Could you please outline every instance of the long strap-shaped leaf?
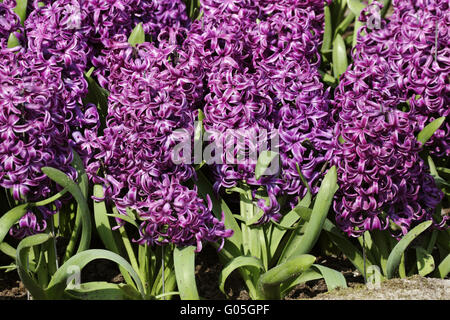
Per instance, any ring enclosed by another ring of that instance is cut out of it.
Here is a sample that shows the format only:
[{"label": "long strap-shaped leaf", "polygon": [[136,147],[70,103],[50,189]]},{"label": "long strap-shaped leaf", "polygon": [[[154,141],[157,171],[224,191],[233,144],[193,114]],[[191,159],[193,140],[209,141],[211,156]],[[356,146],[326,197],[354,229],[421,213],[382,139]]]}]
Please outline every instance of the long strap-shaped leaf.
[{"label": "long strap-shaped leaf", "polygon": [[347,0],[347,2],[348,6],[351,11],[356,17],[357,18],[359,18],[361,11],[366,8],[366,5],[359,0]]},{"label": "long strap-shaped leaf", "polygon": [[313,264],[310,269],[309,269],[304,272],[299,276],[291,281],[287,281],[281,285],[281,293],[282,297],[289,293],[291,289],[301,283],[309,281],[321,279],[324,278],[327,285],[328,291],[334,290],[336,288],[347,288],[347,283],[345,278],[340,272],[330,268],[316,264]]},{"label": "long strap-shaped leaf", "polygon": [[16,206],[16,207],[10,210],[6,213],[0,218],[0,244],[4,239],[11,227],[24,216],[27,212],[28,204],[24,204],[22,205]]},{"label": "long strap-shaped leaf", "polygon": [[332,23],[331,12],[329,6],[326,5],[324,8],[324,32],[321,50],[323,52],[325,52],[331,49],[332,37],[332,30],[333,28]]},{"label": "long strap-shaped leaf", "polygon": [[[311,194],[308,192],[303,199],[299,202],[295,208],[288,213],[282,217],[278,225],[272,225],[272,228],[270,229],[269,238],[270,239],[269,243],[270,257],[272,258],[276,256],[276,251],[279,250],[279,245],[282,239],[295,222],[299,220],[303,211],[307,209],[310,210],[309,207],[311,203]],[[297,230],[300,225],[292,229]]]},{"label": "long strap-shaped leaf", "polygon": [[333,269],[317,264],[313,264],[313,267],[317,269],[322,275],[326,283],[328,291],[331,291],[337,288],[347,288],[347,283],[345,277],[339,272]]},{"label": "long strap-shaped leaf", "polygon": [[434,271],[435,267],[435,262],[433,256],[429,253],[425,249],[421,247],[416,247],[417,270],[420,276],[425,276],[429,274]]},{"label": "long strap-shaped leaf", "polygon": [[337,34],[334,40],[333,45],[332,60],[333,58],[333,72],[335,79],[339,79],[341,75],[345,72],[348,66],[348,62],[345,42],[340,34]]},{"label": "long strap-shaped leaf", "polygon": [[195,277],[195,247],[191,246],[181,248],[175,248],[173,253],[174,261],[174,266],[177,284],[179,293],[182,300],[199,300]]},{"label": "long strap-shaped leaf", "polygon": [[0,242],[0,251],[12,258],[15,259],[16,257],[16,249],[11,246],[7,243],[6,242],[2,242],[1,244]]},{"label": "long strap-shaped leaf", "polygon": [[281,263],[285,262],[292,257],[308,253],[313,247],[317,241],[325,221],[335,193],[338,189],[337,184],[337,174],[336,169],[333,165],[326,174],[320,188],[316,198],[309,222],[306,225],[304,234],[299,237],[297,241],[290,242],[285,254],[280,259]]},{"label": "long strap-shaped leaf", "polygon": [[[120,255],[120,251],[115,241],[114,236],[112,232],[112,228],[109,221],[107,214],[106,206],[104,201],[98,201],[94,200],[93,205],[94,216],[95,226],[99,236],[106,248],[107,249]],[[101,185],[94,185],[93,189],[93,193],[94,197],[98,199],[104,197],[103,188]],[[123,267],[119,266],[119,268],[124,278],[127,283],[133,286],[134,284],[132,281],[130,276]]]},{"label": "long strap-shaped leaf", "polygon": [[22,240],[19,244],[17,248],[16,255],[16,263],[18,267],[18,272],[22,282],[30,293],[33,298],[37,300],[42,300],[48,298],[44,290],[34,278],[29,275],[27,265],[27,259],[29,250],[33,247],[44,243],[52,237],[48,234],[38,234],[36,235],[30,236]]},{"label": "long strap-shaped leaf", "polygon": [[389,255],[386,267],[387,277],[389,279],[393,278],[396,272],[399,265],[404,252],[410,243],[420,234],[430,227],[433,221],[425,221],[418,225],[407,233],[397,244],[393,249],[390,255]]},{"label": "long strap-shaped leaf", "polygon": [[450,254],[448,255],[447,255],[445,259],[440,263],[438,267],[435,271],[434,275],[435,277],[444,278],[449,274],[450,270]]},{"label": "long strap-shaped leaf", "polygon": [[90,282],[81,284],[79,288],[75,289],[65,289],[68,296],[74,299],[87,300],[120,300],[141,299],[139,293],[130,287],[125,287],[128,285],[121,284],[117,284],[105,282]]},{"label": "long strap-shaped leaf", "polygon": [[299,276],[295,278],[288,281],[285,281],[281,286],[281,296],[283,297],[289,293],[293,288],[299,284],[314,280],[322,279],[323,275],[319,272],[313,268],[309,268],[309,269],[300,274]]},{"label": "long strap-shaped leaf", "polygon": [[[325,231],[327,231],[330,238],[333,242],[350,261],[358,270],[362,274],[364,274],[364,259],[361,253],[348,239],[349,238],[344,237],[340,231],[330,220],[326,219],[323,227]],[[373,264],[373,261],[366,260],[366,265],[368,266]]]},{"label": "long strap-shaped leaf", "polygon": [[221,219],[223,213],[225,217],[225,221],[224,223],[226,228],[234,231],[232,237],[226,239],[225,244],[222,250],[221,249],[221,254],[225,256],[229,259],[231,259],[236,256],[240,255],[240,249],[242,245],[242,233],[239,225],[233,215],[230,209],[223,199],[217,199],[215,195],[211,184],[200,170],[197,174],[198,180],[196,184],[198,188],[199,195],[206,199],[207,196],[209,196],[211,200],[213,207],[212,211],[216,218]]},{"label": "long strap-shaped leaf", "polygon": [[120,265],[132,276],[143,299],[145,294],[143,285],[137,273],[125,259],[113,252],[101,249],[91,249],[76,254],[72,257],[59,268],[52,278],[46,290],[45,291],[48,298],[53,299],[60,299],[63,297],[64,291],[67,285],[67,281],[71,275],[70,270],[75,267],[81,271],[86,265],[92,261],[99,259],[104,259],[112,261]]},{"label": "long strap-shaped leaf", "polygon": [[436,119],[424,127],[424,129],[418,134],[417,139],[420,143],[421,142],[423,146],[433,135],[439,128],[443,123],[445,121],[446,117],[441,117],[437,119]]},{"label": "long strap-shaped leaf", "polygon": [[16,8],[15,6],[14,11],[19,17],[22,25],[23,25],[26,18],[26,14],[28,2],[27,0],[16,0]]},{"label": "long strap-shaped leaf", "polygon": [[90,245],[91,233],[91,227],[90,213],[88,205],[85,197],[80,187],[68,176],[63,172],[55,168],[48,167],[44,167],[40,170],[45,174],[52,180],[68,190],[72,195],[75,199],[79,207],[79,212],[81,215],[82,229],[82,233],[80,243],[78,248],[78,252],[80,252],[88,249]]},{"label": "long strap-shaped leaf", "polygon": [[281,297],[280,285],[284,282],[296,277],[301,273],[309,269],[314,262],[316,258],[314,256],[306,254],[294,257],[286,262],[271,269],[265,273],[259,278],[257,287],[260,300],[261,299],[268,299],[279,300]]},{"label": "long strap-shaped leaf", "polygon": [[249,267],[258,269],[263,270],[264,268],[263,264],[261,260],[255,257],[247,256],[238,256],[232,260],[223,268],[219,277],[219,289],[225,294],[226,294],[224,289],[226,280],[231,273],[235,270],[242,267]]}]

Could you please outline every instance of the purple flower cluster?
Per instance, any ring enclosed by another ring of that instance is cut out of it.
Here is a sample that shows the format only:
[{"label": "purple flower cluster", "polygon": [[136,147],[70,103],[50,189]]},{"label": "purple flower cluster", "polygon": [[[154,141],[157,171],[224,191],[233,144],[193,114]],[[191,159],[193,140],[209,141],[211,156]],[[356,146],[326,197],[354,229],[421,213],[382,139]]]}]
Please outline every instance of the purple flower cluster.
[{"label": "purple flower cluster", "polygon": [[186,12],[186,6],[182,0],[123,0],[119,1],[105,0],[81,0],[81,6],[87,13],[87,20],[82,23],[90,27],[90,39],[91,41],[105,44],[117,34],[129,35],[135,26],[141,23],[146,34],[156,39],[161,29],[167,26],[174,27],[174,28],[187,26],[189,22]]},{"label": "purple flower cluster", "polygon": [[[227,163],[227,152],[223,153],[221,164],[214,165],[217,178],[215,185],[216,190],[236,186],[240,180],[255,187],[266,186],[270,200],[269,208],[262,200],[258,202],[266,214],[260,222],[278,218],[280,207],[275,197],[282,194],[295,195],[304,195],[308,189],[302,183],[297,167],[297,163],[310,186],[316,191],[314,184],[320,176],[321,168],[331,154],[325,147],[331,137],[328,124],[327,93],[321,84],[318,69],[320,61],[319,49],[323,27],[323,1],[220,1],[210,0],[201,2],[205,13],[202,20],[193,22],[186,43],[196,49],[205,70],[204,122],[206,131],[210,132],[215,143],[226,148],[230,136],[238,140],[239,132],[249,140],[264,135],[269,145],[272,137],[279,136],[279,143],[268,148],[279,148],[282,167],[280,174],[255,179],[256,158],[246,157],[237,163]],[[263,151],[260,146],[247,142],[232,149],[231,154],[249,154]]]},{"label": "purple flower cluster", "polygon": [[[137,23],[142,22],[145,30],[152,35],[157,34],[166,24],[186,25],[188,21],[182,1],[90,1],[66,0],[30,2],[28,8],[29,14],[22,27],[18,16],[13,12],[16,2],[7,0],[0,3],[0,71],[1,75],[0,92],[2,100],[0,104],[0,132],[2,140],[0,147],[0,186],[11,189],[14,199],[20,201],[34,201],[47,197],[55,188],[40,170],[44,166],[56,167],[76,180],[76,172],[70,165],[72,158],[72,148],[79,152],[86,164],[92,150],[87,149],[81,143],[86,138],[93,140],[97,134],[99,119],[96,106],[82,103],[89,89],[83,74],[102,49],[98,46],[110,44],[112,36],[117,34],[128,35]],[[55,212],[44,207],[36,209],[41,213],[37,216],[29,213],[19,222],[19,228],[11,229],[12,234],[19,237],[35,232],[40,232],[45,227],[47,218]],[[20,46],[12,49],[6,49],[9,36],[13,31],[20,42]]]},{"label": "purple flower cluster", "polygon": [[[412,225],[425,220],[434,220],[435,227],[444,228],[448,219],[435,217],[434,212],[443,195],[436,185],[419,153],[423,148],[416,139],[417,132],[436,116],[448,115],[449,63],[448,35],[436,41],[436,25],[443,24],[448,31],[448,14],[445,22],[443,8],[432,4],[437,1],[396,1],[394,5],[395,12],[388,22],[383,21],[381,29],[372,30],[367,26],[363,27],[353,54],[353,63],[344,74],[335,93],[335,108],[333,112],[336,123],[336,135],[340,135],[342,141],[334,144],[333,162],[338,167],[339,187],[334,205],[338,225],[349,235],[358,236],[367,230],[389,229],[391,221],[400,228],[391,232],[396,236],[406,234]],[[437,144],[437,140],[445,134],[437,132],[438,139],[434,140],[435,152],[448,154],[448,134]],[[400,110],[402,103],[410,108]]]},{"label": "purple flower cluster", "polygon": [[176,1],[170,0],[156,0],[152,1],[144,0],[113,1],[109,0],[59,0],[55,1],[46,1],[44,7],[38,4],[42,2],[34,2],[33,9],[25,24],[29,47],[35,51],[40,52],[44,57],[59,56],[58,62],[69,67],[66,77],[73,81],[85,81],[82,76],[78,76],[79,72],[83,72],[92,65],[100,64],[104,56],[100,53],[104,47],[108,48],[115,36],[120,35],[128,36],[137,24],[142,23],[145,32],[156,39],[161,29],[167,26],[179,27],[188,25],[189,21],[185,11],[185,4],[180,0]]},{"label": "purple flower cluster", "polygon": [[13,10],[16,4],[14,0],[8,0],[0,2],[0,48],[6,48],[9,37],[11,33],[13,33],[18,36],[21,30],[20,19]]},{"label": "purple flower cluster", "polygon": [[448,117],[445,124],[436,132],[427,144],[432,154],[439,156],[450,156],[450,111],[449,105],[450,101],[450,36],[448,32],[450,25],[450,5],[448,1],[428,0],[415,1],[411,0],[398,0],[393,2],[394,12],[388,22],[383,25],[381,29],[372,30],[367,25],[361,30],[367,34],[360,38],[356,56],[377,60],[382,57],[389,66],[385,75],[392,78],[393,89],[398,100],[394,102],[407,104],[408,113],[416,118],[417,126],[413,129],[416,133],[423,129],[425,125],[437,118],[444,116]]},{"label": "purple flower cluster", "polygon": [[[0,134],[1,138],[0,151],[0,186],[12,190],[12,195],[15,201],[33,202],[47,197],[56,190],[55,185],[40,171],[43,166],[57,167],[74,179],[78,178],[75,170],[71,165],[73,157],[72,148],[77,148],[72,139],[72,133],[83,128],[95,131],[98,125],[98,115],[94,105],[83,105],[82,98],[87,94],[87,84],[82,75],[86,66],[87,44],[78,33],[66,32],[64,25],[64,15],[56,5],[34,10],[30,4],[30,14],[22,29],[18,16],[13,11],[16,1],[4,1],[1,6],[0,83]],[[19,238],[34,232],[41,232],[46,225],[46,219],[57,211],[61,206],[61,201],[55,201],[56,208],[40,207],[24,216],[19,223],[18,228],[11,228],[11,234]],[[19,41],[20,45],[10,49],[6,47],[10,32],[14,33]]]},{"label": "purple flower cluster", "polygon": [[81,147],[95,149],[95,155],[86,169],[96,181],[105,185],[105,197],[113,202],[120,213],[125,214],[127,207],[136,211],[141,220],[139,243],[158,244],[172,243],[178,245],[197,245],[197,251],[201,250],[201,241],[219,241],[232,235],[232,230],[225,230],[223,223],[214,217],[211,212],[211,204],[205,205],[198,195],[196,189],[190,190],[182,184],[194,176],[195,171],[190,164],[174,164],[172,157],[174,147],[179,143],[178,135],[186,132],[192,136],[195,112],[191,109],[196,97],[195,78],[189,71],[196,69],[197,62],[189,58],[189,53],[183,52],[178,40],[184,34],[183,29],[169,28],[160,33],[157,45],[147,42],[133,47],[128,44],[126,37],[116,37],[105,59],[107,64],[108,76],[106,83],[110,92],[107,125],[103,135],[94,141],[85,136]]},{"label": "purple flower cluster", "polygon": [[[80,120],[77,116],[76,111],[67,102],[65,89],[59,68],[50,62],[42,61],[31,52],[24,50],[12,50],[2,49],[0,53],[0,169],[0,186],[11,189],[13,198],[17,201],[36,201],[48,197],[54,189],[54,184],[39,170],[44,166],[56,167],[70,175],[74,180],[77,176],[76,171],[70,165],[73,157],[70,142],[71,127]],[[40,208],[45,219],[49,213],[46,208]],[[21,226],[29,218],[24,217]]]}]

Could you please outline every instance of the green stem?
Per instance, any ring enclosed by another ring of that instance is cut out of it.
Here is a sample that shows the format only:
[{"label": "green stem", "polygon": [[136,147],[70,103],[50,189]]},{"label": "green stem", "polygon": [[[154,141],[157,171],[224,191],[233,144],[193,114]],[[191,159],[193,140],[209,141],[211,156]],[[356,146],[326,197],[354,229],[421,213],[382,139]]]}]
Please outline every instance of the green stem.
[{"label": "green stem", "polygon": [[385,237],[389,237],[389,235],[387,235],[385,231],[377,231],[379,230],[372,232],[373,240],[375,244],[375,245],[378,249],[379,253],[381,268],[384,276],[387,272],[386,264],[387,266],[387,258],[388,260],[390,250],[389,249],[389,240]]},{"label": "green stem", "polygon": [[[134,252],[133,248],[129,239],[124,226],[123,226],[119,228],[119,232],[123,243],[129,258],[129,260],[134,270],[139,271],[139,266],[136,259],[136,256]],[[141,277],[141,281],[144,280]]]},{"label": "green stem", "polygon": [[349,13],[345,18],[337,27],[335,30],[334,34],[334,38],[338,33],[344,33],[352,22],[355,20],[355,16],[353,13]]},{"label": "green stem", "polygon": [[426,249],[429,254],[431,254],[433,250],[437,239],[438,233],[438,231],[436,230],[434,230],[431,235],[431,236],[430,240]]},{"label": "green stem", "polygon": [[147,244],[143,245],[139,245],[138,249],[138,253],[139,269],[138,268],[140,278],[143,283],[146,295],[148,293],[150,286],[150,279],[151,277],[149,273],[150,273],[149,266],[149,255],[148,250],[149,252],[148,245]]},{"label": "green stem", "polygon": [[48,258],[48,272],[50,276],[50,277],[55,273],[58,268],[58,264],[56,250],[55,238],[51,237],[47,243],[46,246],[46,250]]},{"label": "green stem", "polygon": [[69,243],[66,249],[64,260],[65,263],[72,255],[73,255],[78,238],[81,231],[81,219],[82,219],[80,210],[81,210],[79,206],[77,206],[77,211],[75,219],[75,223],[73,231],[69,241]]},{"label": "green stem", "polygon": [[45,245],[45,244],[38,246],[34,246],[33,248],[35,256],[38,259],[37,264],[37,268],[36,270],[38,282],[41,287],[41,288],[45,288],[48,284],[48,274],[47,263],[45,255],[46,250]]}]

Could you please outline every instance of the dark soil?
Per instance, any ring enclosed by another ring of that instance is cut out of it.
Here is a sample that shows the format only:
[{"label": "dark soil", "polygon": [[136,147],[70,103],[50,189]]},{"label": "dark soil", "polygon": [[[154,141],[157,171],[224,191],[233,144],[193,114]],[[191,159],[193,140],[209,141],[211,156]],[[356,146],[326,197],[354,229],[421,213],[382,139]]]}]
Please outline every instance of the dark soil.
[{"label": "dark soil", "polygon": [[[1,268],[0,273],[0,300],[23,300],[27,299],[27,293],[20,280],[19,276],[15,270],[7,272]],[[6,256],[0,252],[0,266],[11,265],[12,259]]]}]

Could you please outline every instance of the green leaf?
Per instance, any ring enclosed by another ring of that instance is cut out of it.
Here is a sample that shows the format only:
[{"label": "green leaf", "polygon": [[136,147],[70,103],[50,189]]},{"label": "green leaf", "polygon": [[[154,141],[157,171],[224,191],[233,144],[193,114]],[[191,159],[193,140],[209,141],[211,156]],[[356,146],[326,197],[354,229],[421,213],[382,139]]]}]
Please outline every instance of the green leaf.
[{"label": "green leaf", "polygon": [[321,51],[323,52],[331,49],[332,37],[332,27],[333,29],[331,14],[329,6],[326,5],[324,8],[324,21],[325,19],[324,30],[323,39]]},{"label": "green leaf", "polygon": [[117,214],[113,213],[111,214],[107,214],[107,216],[117,218],[127,222],[131,224],[137,228],[139,229],[139,227],[135,220],[136,219],[134,219],[127,215],[128,216],[121,214]]},{"label": "green leaf", "polygon": [[450,168],[441,167],[437,167],[437,170],[440,171],[445,174],[450,174]]},{"label": "green leaf", "polygon": [[[299,175],[300,179],[305,187],[306,187],[307,191],[307,196],[312,197],[312,191],[306,179],[302,173],[298,163],[296,163],[296,169]],[[305,206],[306,207],[310,206],[309,205],[309,204]]]},{"label": "green leaf", "polygon": [[[106,206],[104,201],[100,201],[94,200],[93,203],[94,214],[94,218],[96,229],[103,243],[107,249],[116,253],[119,254],[119,251],[114,239],[112,232],[112,228],[109,221],[107,214]],[[96,184],[93,188],[93,194],[94,198],[104,198],[103,187],[100,185]]]},{"label": "green leaf", "polygon": [[[352,242],[349,241],[348,237],[344,236],[341,232],[330,220],[326,219],[322,228],[329,233],[327,234],[333,242],[350,261],[358,270],[362,274],[364,274],[364,260],[362,255],[358,249],[354,246]],[[370,266],[374,263],[366,258],[366,266]]]},{"label": "green leaf", "polygon": [[19,244],[17,248],[16,255],[16,262],[18,269],[18,273],[22,282],[27,289],[35,300],[40,300],[47,299],[47,296],[44,290],[34,278],[29,274],[28,267],[27,259],[29,250],[34,246],[37,246],[46,242],[52,237],[48,234],[43,233],[31,236],[23,239]]},{"label": "green leaf", "polygon": [[23,25],[26,18],[26,14],[28,2],[27,0],[16,0],[16,8],[15,6],[14,11],[19,17],[22,25]]},{"label": "green leaf", "polygon": [[130,35],[128,39],[128,43],[132,46],[136,46],[137,44],[141,44],[145,42],[145,34],[144,30],[142,26],[142,22],[141,22],[134,28]]},{"label": "green leaf", "polygon": [[302,212],[304,207],[309,207],[311,200],[311,194],[308,192],[305,196],[297,205],[294,209],[287,213],[288,214],[283,215],[279,223],[271,222],[277,226],[272,228],[270,235],[269,248],[270,256],[274,257],[277,250],[282,239],[286,233],[286,230],[296,230],[301,227],[301,224],[295,227],[292,227],[293,224],[299,220],[299,216],[302,217]]},{"label": "green leaf", "polygon": [[440,178],[433,160],[430,155],[427,158],[429,167],[430,169],[430,173],[435,179]]},{"label": "green leaf", "polygon": [[7,45],[8,48],[12,48],[16,47],[20,45],[20,43],[18,39],[13,32],[9,36],[8,40]]},{"label": "green leaf", "polygon": [[250,219],[246,220],[246,225],[249,226],[253,225],[259,221],[262,217],[264,215],[264,211],[260,209],[258,209],[257,213],[252,217]]},{"label": "green leaf", "polygon": [[339,79],[341,75],[345,72],[348,66],[348,62],[345,42],[340,34],[337,34],[333,43],[333,50],[332,54],[333,64],[333,72],[335,79]]},{"label": "green leaf", "polygon": [[[94,200],[93,203],[94,216],[95,226],[100,238],[107,249],[115,253],[120,254],[120,251],[115,240],[112,232],[112,228],[109,221],[107,214],[106,206],[104,201],[98,201]],[[94,185],[93,189],[93,193],[94,197],[98,199],[104,197],[103,188],[101,185]],[[125,280],[129,284],[134,285],[129,274],[123,267],[119,266],[119,268]]]},{"label": "green leaf", "polygon": [[[124,293],[128,298],[130,300],[142,300],[142,298],[141,294],[137,291],[135,286],[133,286],[126,284],[121,284],[119,287]],[[124,267],[119,267],[122,268]]]},{"label": "green leaf", "polygon": [[40,170],[45,174],[52,180],[61,186],[69,191],[75,199],[78,205],[78,211],[81,216],[82,228],[82,233],[77,253],[88,249],[90,245],[91,233],[91,227],[90,213],[89,209],[84,193],[79,186],[68,176],[63,172],[55,168],[48,167],[44,167]]},{"label": "green leaf", "polygon": [[44,200],[39,201],[34,203],[29,203],[31,207],[32,206],[37,206],[35,207],[44,206],[49,204],[59,199],[64,195],[66,194],[68,190],[66,189],[64,189],[54,195]]},{"label": "green leaf", "polygon": [[89,182],[89,180],[83,164],[83,162],[81,158],[76,151],[72,149],[73,157],[73,159],[71,163],[72,167],[77,171],[78,177],[78,184],[82,192],[82,193],[86,199],[88,198]]},{"label": "green leaf", "polygon": [[445,121],[446,117],[441,117],[437,119],[436,119],[424,127],[424,129],[418,134],[417,139],[420,143],[421,142],[423,146],[433,135],[439,128],[443,123]]},{"label": "green leaf", "polygon": [[199,300],[195,277],[195,247],[191,246],[187,246],[189,247],[179,248],[175,247],[173,254],[174,260],[174,267],[178,289],[180,296],[181,300]]},{"label": "green leaf", "polygon": [[245,196],[246,192],[244,189],[237,187],[232,187],[225,189],[225,191],[227,194],[231,194],[235,193],[244,194]]},{"label": "green leaf", "polygon": [[122,288],[125,285],[105,282],[89,282],[87,283],[80,284],[80,287],[76,289],[66,289],[66,293],[73,299],[88,300],[126,300],[130,298]]},{"label": "green leaf", "polygon": [[219,289],[226,295],[224,287],[226,280],[231,273],[235,270],[242,267],[250,267],[262,270],[265,269],[261,260],[255,257],[247,256],[238,256],[228,262],[222,270],[219,277]]},{"label": "green leaf", "polygon": [[297,215],[305,221],[309,222],[312,213],[312,209],[306,207],[300,206],[298,206],[293,209],[293,210]]},{"label": "green leaf", "polygon": [[417,247],[416,249],[417,267],[419,275],[424,276],[425,276],[429,274],[434,271],[435,267],[435,264],[433,256],[429,253],[425,249],[421,247]]},{"label": "green leaf", "polygon": [[[243,239],[242,243],[243,245],[243,250],[244,254],[248,254],[252,256],[260,258],[261,256],[261,245],[258,228],[253,228],[246,225],[248,224],[241,224]],[[255,206],[253,202],[253,197],[252,192],[249,186],[244,186],[246,189],[246,194],[240,194],[240,212],[242,217],[247,221],[251,221],[254,217],[254,213],[257,208]]]},{"label": "green leaf", "polygon": [[325,83],[330,86],[336,86],[336,79],[331,75],[326,73],[320,72],[322,76],[322,81]]},{"label": "green leaf", "polygon": [[0,244],[4,239],[13,225],[17,222],[27,213],[28,205],[29,204],[22,204],[10,210],[6,213],[0,218]]},{"label": "green leaf", "polygon": [[425,221],[414,228],[407,233],[397,244],[393,249],[390,255],[389,255],[386,267],[387,269],[387,273],[386,275],[388,279],[393,278],[399,265],[404,252],[408,246],[416,237],[429,228],[433,221]]},{"label": "green leaf", "polygon": [[381,17],[385,17],[386,13],[387,13],[391,3],[391,0],[384,0],[383,3],[383,8],[381,10]]},{"label": "green leaf", "polygon": [[367,257],[370,261],[380,261],[380,257],[379,254],[378,249],[373,243],[371,235],[369,231],[367,231],[363,233],[363,235],[357,238],[360,243],[361,247],[365,247],[365,253]]},{"label": "green leaf", "polygon": [[9,264],[11,265],[0,266],[0,270],[4,270],[5,273],[17,270],[17,265],[13,263]]},{"label": "green leaf", "polygon": [[435,270],[434,277],[437,277],[443,279],[449,274],[450,270],[450,254],[446,256],[446,257],[439,265],[437,269]]},{"label": "green leaf", "polygon": [[222,219],[222,213],[224,214],[225,220],[224,224],[225,224],[226,229],[230,229],[233,230],[233,236],[226,239],[225,243],[224,250],[221,250],[221,254],[229,252],[229,257],[235,256],[240,254],[239,250],[236,248],[240,248],[242,244],[242,233],[239,225],[234,217],[230,209],[226,203],[223,199],[218,199],[215,195],[211,184],[200,170],[197,174],[198,180],[196,184],[199,194],[205,199],[209,196],[211,200],[213,206],[212,210],[216,218]]},{"label": "green leaf", "polygon": [[319,272],[313,269],[314,268],[309,268],[309,269],[300,274],[299,276],[295,278],[285,282],[281,284],[281,295],[282,297],[289,293],[293,288],[299,284],[314,280],[322,279],[323,275]]},{"label": "green leaf", "polygon": [[0,245],[0,251],[7,255],[8,256],[14,259],[16,258],[16,249],[11,246],[7,243],[5,242],[1,242]]},{"label": "green leaf", "polygon": [[342,274],[342,273],[330,268],[321,265],[315,264],[311,265],[318,270],[322,275],[326,283],[329,292],[337,288],[347,288],[347,283],[345,278]]},{"label": "green leaf", "polygon": [[279,154],[275,152],[267,150],[263,150],[260,154],[258,158],[257,163],[255,167],[255,179],[258,180],[265,174],[268,168],[273,162],[276,159],[278,159]]},{"label": "green leaf", "polygon": [[378,251],[378,260],[381,266],[381,268],[383,272],[385,275],[387,271],[386,266],[388,257],[390,253],[389,242],[390,233],[387,231],[375,230],[377,231],[372,231],[372,237],[376,247]]},{"label": "green leaf", "polygon": [[284,263],[273,268],[261,275],[258,281],[258,285],[257,285],[259,297],[264,300],[268,299],[279,300],[281,297],[280,285],[284,282],[297,277],[300,274],[310,268],[316,259],[314,256],[306,254],[304,255],[300,255],[288,260]]},{"label": "green leaf", "polygon": [[52,278],[45,292],[50,299],[61,299],[62,296],[67,285],[67,280],[70,278],[71,274],[70,270],[77,269],[81,271],[86,265],[92,261],[99,259],[105,259],[116,263],[124,268],[133,278],[140,293],[143,299],[145,295],[144,287],[137,273],[125,259],[113,252],[101,249],[88,249],[90,250],[83,251],[73,256],[58,269]]},{"label": "green leaf", "polygon": [[288,244],[286,249],[286,253],[282,256],[280,261],[284,262],[291,257],[308,253],[313,247],[319,237],[333,199],[334,195],[338,188],[337,183],[337,172],[334,165],[327,173],[324,178],[316,198],[309,222],[305,225],[305,232],[302,236],[298,237]]},{"label": "green leaf", "polygon": [[347,0],[348,7],[355,16],[357,18],[359,18],[360,15],[362,10],[366,8],[366,5],[359,0]]},{"label": "green leaf", "polygon": [[347,29],[351,23],[355,20],[355,16],[354,14],[350,12],[340,24],[336,27],[334,35],[338,34],[343,34]]}]

